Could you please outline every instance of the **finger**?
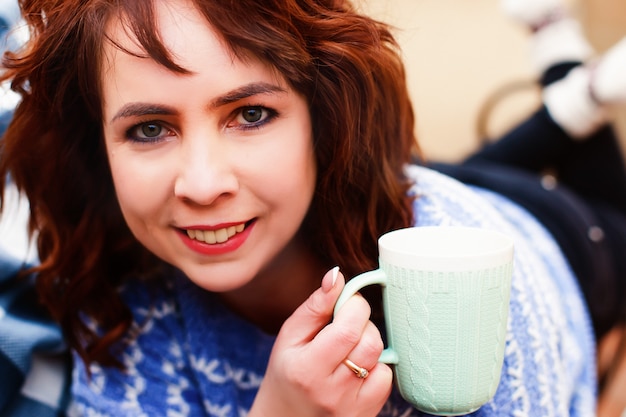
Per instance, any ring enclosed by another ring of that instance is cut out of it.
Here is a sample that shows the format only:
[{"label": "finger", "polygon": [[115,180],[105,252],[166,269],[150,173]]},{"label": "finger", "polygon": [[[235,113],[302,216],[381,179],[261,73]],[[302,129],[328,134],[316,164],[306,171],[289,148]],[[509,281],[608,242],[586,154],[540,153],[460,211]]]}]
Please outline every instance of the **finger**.
[{"label": "finger", "polygon": [[[345,358],[348,359],[359,366],[369,371],[371,371],[376,365],[383,349],[384,348],[382,338],[379,330],[370,320],[367,324],[359,342]],[[339,365],[339,371],[346,374],[350,373],[350,376],[354,376],[354,371],[349,368],[349,366],[345,366],[345,361]]]},{"label": "finger", "polygon": [[[357,394],[356,401],[360,402],[367,401],[371,403],[373,409],[378,409],[382,408],[391,393],[393,385],[393,372],[389,365],[381,363],[376,363],[376,365],[371,369],[369,371],[368,377],[363,381]],[[352,378],[357,378],[354,374]]]},{"label": "finger", "polygon": [[333,319],[333,321],[319,332],[315,337],[315,346],[318,351],[315,354],[319,355],[329,361],[334,361],[338,364],[341,363],[360,341],[368,325],[371,313],[371,309],[367,301],[361,295],[356,295],[348,299]]},{"label": "finger", "polygon": [[320,330],[330,322],[335,304],[345,284],[343,275],[338,268],[334,268],[327,272],[323,278],[321,287],[311,294],[307,300],[295,310],[293,314],[286,320],[281,329],[277,343],[287,340],[293,345],[308,343],[318,334]]},{"label": "finger", "polygon": [[340,378],[340,386],[348,388],[352,386],[354,390],[347,391],[351,397],[351,402],[359,404],[364,407],[367,403],[367,408],[373,410],[380,410],[384,405],[392,391],[393,383],[393,372],[389,365],[377,362],[368,372],[366,378],[359,378],[355,373],[351,373],[347,376],[343,375]]}]

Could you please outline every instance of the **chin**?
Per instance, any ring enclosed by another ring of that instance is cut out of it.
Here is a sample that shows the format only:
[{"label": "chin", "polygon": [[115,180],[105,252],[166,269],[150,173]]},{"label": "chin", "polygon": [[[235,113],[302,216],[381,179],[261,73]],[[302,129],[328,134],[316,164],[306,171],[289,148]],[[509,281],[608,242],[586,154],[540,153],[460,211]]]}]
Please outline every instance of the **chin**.
[{"label": "chin", "polygon": [[191,270],[187,270],[181,269],[187,278],[196,285],[201,288],[208,291],[218,293],[223,293],[233,291],[244,287],[253,280],[254,277],[246,274],[246,276],[236,275],[233,274],[232,270],[225,273],[221,271],[211,268],[211,271],[198,271],[197,269]]}]

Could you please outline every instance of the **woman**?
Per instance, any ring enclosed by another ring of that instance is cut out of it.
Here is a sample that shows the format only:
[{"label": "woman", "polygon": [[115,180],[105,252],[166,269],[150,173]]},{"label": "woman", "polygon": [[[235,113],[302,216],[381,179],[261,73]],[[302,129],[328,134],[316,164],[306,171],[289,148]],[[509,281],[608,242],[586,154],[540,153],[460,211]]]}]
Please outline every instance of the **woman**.
[{"label": "woman", "polygon": [[121,2],[23,1],[22,11],[33,33],[23,52],[5,57],[3,79],[10,79],[23,98],[4,137],[0,173],[11,176],[29,198],[41,263],[36,269],[38,296],[60,325],[75,355],[70,415],[309,415],[366,416],[421,415],[392,390],[392,370],[376,361],[382,349],[380,301],[375,293],[350,299],[330,324],[333,307],[345,278],[376,266],[376,239],[386,231],[409,226],[465,224],[502,230],[516,238],[516,259],[506,353],[501,382],[495,397],[475,415],[592,415],[595,377],[591,326],[576,283],[560,251],[547,231],[526,211],[502,197],[483,190],[473,191],[443,175],[409,164],[416,151],[412,110],[396,43],[385,25],[357,13],[344,1],[219,2],[215,1]]}]

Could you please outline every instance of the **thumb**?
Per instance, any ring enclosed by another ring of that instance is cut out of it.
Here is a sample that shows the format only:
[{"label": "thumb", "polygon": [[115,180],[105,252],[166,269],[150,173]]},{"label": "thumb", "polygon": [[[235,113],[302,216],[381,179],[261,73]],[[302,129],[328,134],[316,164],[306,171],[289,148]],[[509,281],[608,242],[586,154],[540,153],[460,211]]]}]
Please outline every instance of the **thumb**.
[{"label": "thumb", "polygon": [[343,274],[339,271],[339,267],[335,267],[326,273],[323,277],[321,287],[311,294],[305,302],[299,306],[289,318],[285,322],[280,332],[280,336],[285,337],[293,343],[309,343],[319,332],[319,331],[331,321],[335,304],[345,284],[345,280]]}]

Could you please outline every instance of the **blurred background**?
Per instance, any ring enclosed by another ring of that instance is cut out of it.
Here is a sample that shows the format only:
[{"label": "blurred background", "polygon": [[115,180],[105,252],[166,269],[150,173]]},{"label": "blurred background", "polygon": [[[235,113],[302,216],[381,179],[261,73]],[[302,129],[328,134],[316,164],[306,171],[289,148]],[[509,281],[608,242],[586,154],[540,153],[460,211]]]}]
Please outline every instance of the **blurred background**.
[{"label": "blurred background", "polygon": [[[394,26],[396,35],[402,47],[408,72],[410,87],[417,115],[417,132],[420,144],[427,158],[446,161],[455,161],[472,151],[480,142],[479,130],[491,136],[496,136],[523,118],[539,105],[538,89],[528,86],[536,77],[529,60],[528,30],[515,22],[502,13],[499,0],[356,0],[356,4],[369,14]],[[592,45],[600,53],[626,35],[626,0],[565,0],[571,11],[581,22]],[[624,150],[626,148],[626,107],[615,112]],[[504,90],[513,92],[499,94]],[[497,103],[490,107],[491,100]]]}]

